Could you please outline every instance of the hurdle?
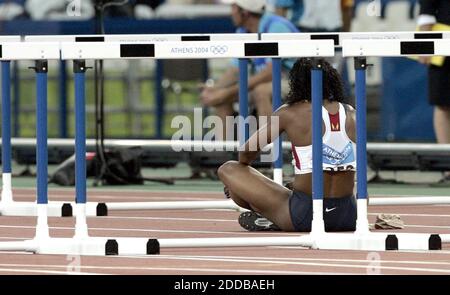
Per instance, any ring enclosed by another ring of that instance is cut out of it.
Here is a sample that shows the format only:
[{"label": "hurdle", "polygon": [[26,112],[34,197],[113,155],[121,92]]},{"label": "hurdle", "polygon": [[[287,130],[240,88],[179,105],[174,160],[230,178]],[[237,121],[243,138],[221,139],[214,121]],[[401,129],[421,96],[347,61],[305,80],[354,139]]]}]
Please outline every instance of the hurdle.
[{"label": "hurdle", "polygon": [[[320,145],[321,135],[319,127],[313,131],[313,195],[314,200],[313,211],[313,228],[311,234],[312,248],[319,249],[343,249],[366,250],[437,250],[442,248],[441,244],[449,241],[448,235],[427,234],[414,234],[372,233],[368,231],[367,214],[367,187],[366,160],[365,91],[365,71],[367,67],[365,56],[394,56],[417,55],[450,55],[450,40],[429,40],[425,41],[409,40],[371,40],[367,41],[351,40],[343,40],[343,56],[355,57],[357,110],[357,163],[363,163],[358,165],[357,174],[357,188],[358,208],[357,229],[354,234],[338,234],[324,233],[323,222],[318,222],[314,220],[321,217],[322,209],[320,198],[315,197],[314,192],[320,191],[321,181],[320,177],[321,173],[314,174],[314,171],[321,171],[321,148],[314,148]],[[316,126],[321,123],[318,111],[321,104],[321,94],[316,83],[312,88],[317,94],[313,95],[313,121]],[[170,241],[160,240],[161,245],[176,247],[176,241]],[[320,80],[320,74],[313,70],[312,77],[313,81]],[[213,246],[213,241],[204,240],[203,246]]]},{"label": "hurdle", "polygon": [[[59,42],[43,42],[38,44],[22,43],[20,36],[0,37],[0,45],[2,50],[0,58],[2,66],[2,164],[3,168],[2,179],[2,191],[0,203],[0,215],[19,216],[37,216],[41,206],[35,202],[14,202],[12,192],[11,167],[11,99],[10,76],[10,62],[14,60],[35,60],[36,64],[35,71],[39,71],[36,76],[37,84],[37,97],[39,102],[37,106],[37,117],[46,121],[46,116],[42,115],[47,112],[46,105],[46,83],[48,67],[46,63],[47,60],[60,60]],[[50,202],[45,210],[52,216],[62,216],[68,207],[62,202]],[[41,146],[47,143],[47,136],[46,131],[38,141],[36,145],[37,153],[42,151]],[[46,158],[41,157],[41,163],[37,163],[47,169]],[[43,182],[47,182],[47,176],[42,176],[37,180],[39,185]],[[38,195],[46,195],[47,191],[38,189]],[[41,188],[42,184],[37,186]]]},{"label": "hurdle", "polygon": [[345,40],[405,40],[446,39],[450,39],[450,32],[446,31],[415,32],[402,31],[398,32],[350,32],[328,33],[265,33],[261,34],[261,40],[267,41],[276,40],[328,40],[330,39],[334,41],[335,47],[342,47]]},{"label": "hurdle", "polygon": [[[355,58],[356,83],[357,133],[357,161],[358,165],[357,174],[357,201],[358,211],[356,232],[352,234],[325,233],[323,224],[322,205],[323,193],[322,189],[321,132],[321,118],[320,113],[322,104],[321,75],[320,64],[316,64],[312,71],[313,137],[313,221],[311,234],[301,237],[315,249],[344,250],[366,250],[370,251],[399,250],[438,250],[442,248],[442,243],[449,243],[449,235],[401,233],[373,233],[369,231],[367,219],[367,196],[366,121],[366,108],[365,77],[367,66],[365,56],[439,55],[450,55],[450,40],[429,40],[425,41],[403,40],[364,41],[352,40],[343,40],[343,56]],[[228,246],[233,243],[229,240],[225,241],[212,239],[198,239],[182,246],[203,247],[217,247],[222,241]],[[173,239],[160,239],[159,241],[162,247],[179,247],[179,240]],[[240,239],[232,239],[237,243]]]},{"label": "hurdle", "polygon": [[[296,41],[305,40],[333,40],[335,47],[342,47],[342,43],[346,40],[392,40],[415,39],[419,40],[433,38],[439,38],[450,39],[450,32],[375,32],[373,33],[343,33],[333,34],[311,33],[296,33],[262,34],[260,39],[265,41],[288,40]],[[233,202],[229,200],[222,201],[202,201],[158,202],[122,203],[109,203],[105,204],[108,210],[159,210],[168,209],[172,210],[177,209],[181,210],[186,209],[223,209],[238,210],[242,209]],[[446,204],[450,204],[450,198],[442,197],[412,197],[408,198],[369,198],[369,205],[393,205]],[[240,75],[239,112],[242,118],[246,118],[248,114],[248,101],[246,80],[247,72],[247,59],[239,59],[239,65]],[[277,109],[281,105],[280,88],[280,60],[273,57],[273,110]],[[165,144],[171,147],[190,146],[192,151],[201,146],[201,149],[208,150],[218,147],[219,143],[199,142],[194,141],[172,142],[154,141],[155,146],[160,146]],[[280,155],[277,159],[274,159],[273,180],[282,185],[282,159],[280,152],[282,148],[287,148],[282,146],[278,138],[269,148],[274,150],[274,155]],[[240,132],[245,135],[240,138],[239,145],[242,145],[248,138],[248,129],[245,125],[241,123]],[[239,146],[235,143],[223,143],[228,146],[233,144],[235,151]],[[366,156],[361,154],[362,160],[366,164]],[[137,38],[133,36],[129,38],[133,40]],[[144,39],[147,37],[142,36],[138,38]],[[361,190],[368,190],[362,186]],[[360,216],[367,216],[365,212]],[[223,34],[219,38],[225,38]],[[148,39],[153,38],[149,35]],[[363,74],[359,71],[360,76]]]},{"label": "hurdle", "polygon": [[[156,35],[59,35],[49,36],[45,35],[27,36],[23,38],[21,36],[10,36],[0,37],[0,42],[19,42],[23,39],[24,42],[33,43],[42,43],[54,42],[60,45],[64,42],[121,42],[134,43],[138,42],[195,41],[236,40],[258,40],[258,34],[187,34],[183,35],[175,34],[158,34]],[[3,74],[2,86],[2,102],[4,106],[2,117],[2,155],[3,169],[2,196],[0,202],[0,215],[7,216],[37,216],[37,211],[35,203],[31,202],[14,202],[12,195],[11,182],[11,136],[10,131],[11,127],[10,94],[10,66],[8,61],[2,61],[2,70]],[[74,206],[74,202],[55,202],[51,201],[47,207],[47,212],[48,216],[59,217],[70,217],[77,213],[73,211]],[[92,203],[90,202],[86,204],[86,212],[87,216],[106,216],[108,209],[104,203]],[[231,201],[223,203],[213,204],[213,207],[238,210],[239,208]],[[193,204],[194,206],[204,208],[206,204]],[[112,204],[109,209],[112,210],[117,207]]]},{"label": "hurdle", "polygon": [[[223,41],[244,40],[253,41],[259,38],[266,41],[277,40],[333,40],[335,47],[341,47],[344,40],[378,40],[427,39],[431,38],[450,39],[450,32],[371,32],[369,33],[338,33],[334,34],[320,33],[299,33],[261,34],[261,37],[256,34],[193,34],[179,35],[175,34],[155,35],[66,35],[44,36],[24,36],[25,42],[72,42],[80,43],[91,42],[122,42],[133,43],[146,42]],[[157,210],[169,209],[173,210],[196,209],[226,209],[240,211],[244,210],[230,200],[221,201],[185,201],[175,202],[103,203],[96,203],[90,202],[86,203],[86,216],[106,216],[108,211],[119,210]],[[369,199],[369,205],[393,205],[446,204],[450,203],[449,199],[444,197],[412,197],[410,198],[383,198]],[[33,203],[19,202],[21,203],[10,202],[6,205],[2,206],[0,201],[0,214],[11,216],[36,216],[37,212]],[[50,202],[47,210],[49,216],[73,216],[74,202]],[[205,150],[215,149],[221,143],[188,141],[176,142],[152,141],[152,145],[158,146],[165,145],[173,148],[181,146],[192,145],[194,151],[199,145]],[[277,96],[279,92],[279,60],[273,58],[273,88],[273,105],[274,109],[281,105],[281,98]],[[282,184],[282,161],[281,156],[274,160],[273,178],[275,182]],[[246,92],[240,91],[241,98],[239,108],[243,118],[247,117],[248,113]],[[275,156],[280,154],[281,148],[286,149],[291,147],[281,146],[280,142],[276,141],[269,148]],[[246,70],[246,59],[240,59],[240,72],[243,77]],[[241,138],[240,146],[248,138],[248,127],[240,131],[246,135]],[[229,146],[235,146],[235,151],[239,145],[228,142],[224,142],[227,151]],[[242,89],[246,89],[246,85],[241,85]],[[240,79],[241,83],[246,80]],[[139,145],[146,144],[138,142]]]},{"label": "hurdle", "polygon": [[[86,206],[85,135],[85,85],[86,59],[107,59],[202,58],[222,58],[237,57],[243,59],[265,56],[271,57],[330,56],[334,55],[334,46],[332,40],[319,40],[300,42],[295,41],[265,42],[219,41],[215,42],[205,41],[192,42],[128,43],[101,43],[89,42],[77,43],[69,42],[61,44],[61,55],[63,60],[73,60],[75,77],[76,119],[76,136],[75,140],[76,166],[76,224],[74,238],[51,238],[48,234],[48,226],[43,222],[47,220],[46,210],[38,210],[38,223],[36,229],[36,238],[21,242],[5,242],[0,244],[0,251],[26,251],[44,254],[107,255],[132,255],[155,254],[159,253],[160,244],[157,239],[129,238],[107,238],[89,237],[86,219]],[[272,245],[294,244],[291,237],[275,237],[270,240]],[[312,246],[308,237],[294,237],[296,245]],[[46,144],[37,155],[39,164],[45,156]],[[250,244],[263,246],[267,244],[266,238],[257,240]],[[241,242],[232,239],[226,241],[235,245],[242,243],[248,244],[245,240]],[[48,188],[46,183],[39,182],[38,191]],[[39,147],[42,135],[46,133],[40,130],[37,143]],[[37,128],[45,129],[43,122],[42,117]],[[47,169],[39,165],[38,174]],[[223,50],[211,50],[214,48],[220,48]],[[239,129],[246,128],[242,124]]]},{"label": "hurdle", "polygon": [[[402,234],[370,233],[367,228],[362,228],[366,223],[367,216],[362,216],[358,213],[358,226],[360,230],[353,234],[343,234],[325,233],[323,227],[323,220],[315,221],[312,234],[294,237],[277,237],[260,239],[246,238],[187,239],[164,239],[154,240],[126,238],[110,239],[105,242],[105,238],[89,238],[85,235],[75,235],[73,239],[60,239],[50,238],[42,240],[36,239],[29,241],[0,243],[0,250],[20,250],[38,253],[98,255],[109,254],[148,254],[148,248],[157,245],[161,247],[210,247],[295,245],[317,249],[376,250],[418,250],[441,249],[442,238],[438,235],[422,234]],[[108,44],[108,53],[99,57],[101,46],[84,43],[81,50],[78,46],[67,42],[66,47],[62,46],[63,58],[76,60],[74,71],[78,72],[76,92],[79,100],[84,102],[83,86],[84,68],[83,59],[106,58],[160,58],[154,53],[159,52],[164,57],[171,48],[179,48],[179,43],[167,44],[138,44],[122,47],[123,44]],[[318,121],[317,111],[321,105],[321,66],[317,63],[313,73],[313,98],[314,102],[313,121],[316,126]],[[358,101],[357,108],[364,106],[365,94],[364,89],[365,65],[364,60],[357,59],[357,69],[362,72],[357,77],[358,86],[357,91]],[[81,228],[81,233],[86,233],[83,227],[86,216],[82,214],[85,200],[83,193],[83,181],[78,181],[77,186],[77,202],[81,213],[77,215],[77,228]],[[318,195],[317,187],[322,184],[317,176],[322,174],[315,172],[313,199],[319,205],[314,205],[314,211],[321,206],[320,202],[323,196]],[[358,199],[366,201],[367,195],[366,186],[362,185],[358,187]],[[247,43],[236,43],[231,54],[236,55],[244,50]],[[85,141],[78,138],[76,152],[82,155]],[[299,51],[294,46],[290,46],[290,41],[281,41],[276,43],[279,48],[288,43],[290,49],[295,51],[297,56]],[[317,161],[319,149],[315,148],[315,167],[322,162]],[[333,43],[328,42],[322,44],[332,51]],[[322,139],[315,134],[313,143],[317,146],[316,142]],[[292,44],[301,45],[305,50],[305,42],[293,42]],[[358,173],[358,182],[360,182],[366,175]],[[261,45],[266,42],[253,42],[258,47],[267,48]],[[82,110],[77,110],[77,120],[83,115]],[[182,46],[200,46],[203,44],[190,44],[186,43]],[[357,56],[366,56],[365,52],[359,52]],[[252,56],[242,54],[240,58],[247,58]],[[358,202],[358,206],[366,205],[366,202]],[[365,142],[359,141],[365,151]],[[314,212],[314,217],[320,216],[320,212]],[[84,157],[79,157],[80,162],[85,161]],[[77,124],[77,128],[82,128],[83,124]],[[363,133],[359,131],[359,136],[365,137]],[[83,174],[77,170],[77,177]],[[134,242],[142,245],[137,248]],[[211,42],[207,42],[207,46],[212,46]],[[145,241],[146,251],[143,250]],[[84,176],[84,190],[85,188],[85,174]],[[367,212],[367,207],[365,211],[357,210],[361,212]],[[139,247],[139,251],[132,252]],[[365,112],[361,114],[364,119]],[[315,133],[320,129],[316,127]],[[77,106],[82,106],[80,101]],[[83,167],[82,163],[77,168]],[[317,48],[313,49],[316,53]]]},{"label": "hurdle", "polygon": [[[2,189],[0,203],[0,212],[3,204],[13,202],[11,172],[12,172],[11,165],[11,122],[10,117],[11,111],[10,78],[10,61],[1,59],[2,83]],[[1,36],[0,39],[1,44],[8,42],[21,42],[21,36]]]},{"label": "hurdle", "polygon": [[[315,127],[313,133],[313,159],[314,165],[313,174],[313,195],[314,201],[313,210],[313,229],[310,235],[306,235],[292,239],[279,241],[285,245],[298,242],[297,246],[305,246],[316,249],[343,250],[362,250],[373,251],[396,250],[438,250],[442,248],[442,243],[448,242],[448,235],[428,234],[398,233],[373,233],[369,231],[367,219],[367,187],[366,160],[365,99],[365,73],[367,66],[364,58],[375,53],[363,51],[364,47],[360,46],[357,54],[353,55],[346,50],[344,45],[344,56],[355,57],[357,109],[357,120],[358,124],[357,137],[358,146],[357,155],[359,165],[357,175],[358,183],[357,188],[358,208],[357,231],[352,234],[346,234],[324,233],[323,220],[316,220],[322,217],[322,206],[320,193],[322,184],[321,174],[315,171],[321,172],[321,151],[320,147],[321,137],[321,129],[317,128],[321,122],[319,114],[321,109],[321,77],[320,64],[317,64],[312,73],[313,79],[313,120]],[[161,247],[173,248],[182,247],[213,247],[261,245],[259,241],[248,238],[214,238],[212,239],[158,239]],[[411,43],[400,41],[390,41],[377,49],[382,50],[387,47],[395,48],[396,50],[384,53],[379,51],[375,54],[385,54],[382,56],[399,56],[415,54],[435,54],[428,52],[424,52],[420,50],[407,50]],[[447,49],[442,48],[435,53],[448,55]],[[438,42],[439,47],[446,47],[446,43]],[[271,243],[267,241],[267,245],[278,245],[278,241]],[[414,47],[421,43],[410,41]]]}]

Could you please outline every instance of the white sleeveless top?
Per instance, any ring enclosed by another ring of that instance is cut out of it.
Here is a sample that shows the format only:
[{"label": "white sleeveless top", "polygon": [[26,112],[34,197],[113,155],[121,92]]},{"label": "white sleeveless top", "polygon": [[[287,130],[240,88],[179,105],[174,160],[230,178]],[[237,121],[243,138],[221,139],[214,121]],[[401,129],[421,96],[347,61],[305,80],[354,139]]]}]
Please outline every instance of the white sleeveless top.
[{"label": "white sleeveless top", "polygon": [[[345,129],[346,113],[343,105],[339,102],[339,112],[333,115],[328,113],[328,112],[322,105],[322,116],[325,126],[325,132],[323,136],[323,147],[322,151],[323,163],[323,171],[356,171],[356,145],[348,136]],[[307,146],[292,146],[293,161],[292,162],[295,168],[295,174],[305,174],[312,173],[312,145]]]}]

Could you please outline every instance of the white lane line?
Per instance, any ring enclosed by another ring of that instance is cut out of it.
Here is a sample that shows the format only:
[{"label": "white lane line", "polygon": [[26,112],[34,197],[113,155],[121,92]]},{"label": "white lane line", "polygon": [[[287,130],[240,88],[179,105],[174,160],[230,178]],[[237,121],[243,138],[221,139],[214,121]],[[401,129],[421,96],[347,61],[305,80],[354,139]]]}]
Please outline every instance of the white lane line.
[{"label": "white lane line", "polygon": [[[236,224],[237,220],[236,218],[230,219],[216,219],[194,218],[184,218],[178,217],[180,218],[164,217],[145,217],[123,216],[119,216],[109,215],[104,217],[100,217],[98,218],[107,219],[127,219],[131,220],[135,219],[148,220],[162,220],[185,221],[193,221],[216,222],[232,222]],[[450,215],[442,215],[420,214],[412,214],[392,213],[388,213],[391,214],[396,214],[401,216],[424,217],[441,217],[450,218]],[[377,216],[377,215],[382,213],[369,213],[369,215]]]},{"label": "white lane line", "polygon": [[[291,235],[300,235],[297,233],[293,233],[281,232],[278,235],[271,232],[271,235],[260,234],[245,232],[221,231],[208,231],[186,230],[181,230],[159,229],[144,229],[122,228],[101,228],[89,227],[89,231],[115,231],[138,232],[158,232],[169,233],[167,232],[174,233],[187,233],[210,234],[220,234],[241,235],[245,235],[249,236],[256,237],[260,236],[269,238],[271,237]],[[9,228],[26,229],[30,229],[34,230],[36,226],[29,226],[7,225],[0,225],[0,228]],[[53,226],[48,229],[65,230],[69,230],[73,231],[75,227],[55,227]]]},{"label": "white lane line", "polygon": [[[158,270],[165,270],[179,272],[179,271],[202,272],[218,272],[222,273],[224,272],[252,274],[256,273],[267,274],[316,274],[331,275],[346,274],[348,273],[326,272],[318,272],[296,271],[291,271],[269,270],[271,271],[256,269],[223,269],[201,268],[196,268],[158,267],[143,267],[109,266],[97,266],[93,265],[87,266],[84,265],[80,267],[83,269],[114,270],[140,270],[147,271]],[[67,268],[67,266],[59,265],[41,265],[19,264],[0,264],[0,266],[19,267],[35,267],[58,268]],[[57,273],[66,274],[71,274],[68,272],[61,271]],[[35,272],[32,270],[23,270],[29,272]]]},{"label": "white lane line", "polygon": [[[12,268],[0,268],[0,273],[3,272],[8,272],[27,273],[48,274],[59,274],[59,275],[63,274],[68,275],[105,275],[107,274],[99,273],[78,272],[61,271],[43,270],[24,269]],[[16,265],[18,266],[27,267],[24,265]],[[41,267],[43,266],[34,265],[37,267]]]},{"label": "white lane line", "polygon": [[[160,255],[158,256],[112,256],[108,258],[117,259],[157,259],[162,260],[166,259],[177,260],[214,261],[229,262],[255,263],[262,264],[266,263],[275,264],[280,264],[322,266],[331,266],[354,267],[358,268],[365,267],[372,267],[373,260],[355,259],[314,258],[288,257],[290,258],[280,257],[236,256],[214,256],[208,255],[204,256],[192,255],[185,255],[181,256],[177,255]],[[406,264],[421,265],[450,266],[450,262],[436,261],[392,260],[386,260],[380,259],[379,264]],[[65,267],[67,266],[51,265],[14,264],[0,264],[0,266],[42,267]],[[392,267],[379,267],[382,269],[393,269],[417,271],[427,270],[428,269],[416,268]],[[331,264],[309,263],[308,262],[334,262],[341,263],[341,262],[354,263],[349,265],[345,264]],[[19,255],[24,254],[29,255],[33,255],[32,253],[14,252],[0,252],[1,253]],[[82,268],[90,268],[109,269],[108,267],[90,266],[82,266]],[[450,269],[430,269],[430,271],[446,272],[450,272]],[[136,267],[112,267],[110,268],[133,269],[138,268]],[[418,252],[410,252],[414,254]],[[450,252],[445,253],[450,255]],[[433,252],[434,254],[439,252]]]},{"label": "white lane line", "polygon": [[405,225],[405,227],[418,228],[437,228],[446,229],[450,229],[450,226],[434,225],[412,225],[410,224],[408,225],[409,224]]},{"label": "white lane line", "polygon": [[[422,217],[450,217],[450,215],[440,214],[421,214],[403,213],[388,213],[390,214],[394,214],[402,216]],[[383,213],[367,213],[370,215],[376,216],[380,214],[385,214]]]},{"label": "white lane line", "polygon": [[450,199],[450,195],[418,195],[400,194],[375,194],[368,196],[371,198],[387,198],[394,197],[392,198],[401,197],[424,197],[422,198],[431,197],[449,197]]},{"label": "white lane line", "polygon": [[162,217],[141,217],[121,216],[107,216],[105,217],[99,217],[102,219],[116,219],[137,220],[158,220],[179,221],[192,221],[213,222],[229,222],[238,223],[237,218],[231,219],[214,219],[194,218],[182,218]]},{"label": "white lane line", "polygon": [[[346,259],[324,258],[315,258],[293,257],[274,257],[242,256],[226,256],[204,255],[184,255],[181,257],[197,258],[230,259],[246,259],[259,260],[262,262],[267,260],[271,260],[276,261],[276,260],[285,261],[301,261],[324,262],[340,262],[361,263],[367,264],[375,262],[373,260],[361,259]],[[414,264],[435,265],[439,265],[450,266],[450,262],[438,261],[427,261],[419,260],[421,261],[411,260],[398,260],[400,261],[392,260],[387,260],[381,259],[379,263],[406,264]],[[161,255],[158,257],[179,257],[179,255]]]},{"label": "white lane line", "polygon": [[[382,261],[380,261],[380,265],[377,265],[372,262],[365,265],[354,265],[348,264],[328,263],[306,262],[288,261],[266,260],[240,259],[210,258],[198,257],[180,257],[156,256],[152,256],[151,259],[163,259],[178,260],[201,261],[220,262],[243,263],[271,264],[292,265],[312,266],[323,267],[327,267],[363,269],[367,269],[390,270],[394,270],[410,272],[444,273],[450,274],[450,269],[437,269],[429,268],[407,267],[386,266],[382,266]],[[131,256],[124,256],[130,258],[134,258]]]},{"label": "white lane line", "polygon": [[[202,197],[189,197],[183,196],[185,197],[173,196],[160,196],[156,197],[152,196],[132,196],[128,197],[112,195],[93,195],[88,197],[91,201],[99,199],[109,200],[107,202],[113,202],[110,200],[118,200],[126,202],[129,202],[129,199],[136,201],[138,200],[150,202],[155,201],[163,201],[171,199],[182,201],[211,201],[218,200],[218,198],[208,197],[210,198]],[[74,197],[70,195],[54,196],[56,195],[49,195],[49,201],[56,200],[65,201],[70,202],[74,200]],[[14,194],[14,200],[20,202],[24,201],[24,199],[29,199],[31,198],[36,199],[28,194]],[[222,199],[225,200],[225,198]]]},{"label": "white lane line", "polygon": [[[124,194],[131,193],[138,193],[149,194],[158,193],[170,195],[172,196],[177,195],[193,194],[204,195],[218,195],[223,196],[223,191],[178,191],[162,190],[130,189],[118,189],[115,187],[111,187],[107,188],[102,188],[88,189],[87,192],[88,194],[93,193],[93,194],[98,193],[108,193],[112,191],[110,190],[115,190],[116,194],[124,192]],[[63,193],[74,193],[75,192],[74,188],[66,188],[68,189],[61,188],[57,188],[49,187],[49,193],[56,193],[60,192]],[[13,196],[15,195],[15,191],[19,192],[20,191],[30,191],[36,193],[36,189],[32,187],[26,188],[13,188]]]},{"label": "white lane line", "polygon": [[[132,188],[134,189],[130,189],[118,190],[119,192],[130,193],[136,192],[141,193],[162,193],[170,195],[195,194],[202,194],[200,195],[208,194],[212,194],[223,195],[223,191],[178,191],[158,190],[154,190],[138,189]],[[381,198],[392,197],[420,197],[418,195],[404,194],[373,194],[369,197],[374,198],[378,198],[383,197]],[[56,192],[54,193],[63,192],[74,192],[74,188],[58,188],[50,187],[48,192]],[[104,192],[107,193],[114,189],[116,189],[112,187],[107,188],[102,188],[88,189],[88,193]],[[13,194],[15,190],[17,191],[31,191],[36,192],[36,188],[30,187],[28,188],[13,188]],[[450,197],[450,195],[421,195],[420,196],[425,197]]]},{"label": "white lane line", "polygon": [[[231,231],[209,231],[187,230],[181,230],[159,229],[145,229],[123,228],[101,228],[89,227],[89,230],[96,231],[116,231],[139,232],[159,232],[182,233],[187,233],[210,234],[221,234],[244,235],[250,235],[254,237],[258,236],[254,233]],[[405,227],[410,228],[429,228],[446,229],[450,229],[450,226],[426,225],[405,225]],[[9,228],[26,229],[30,229],[34,230],[35,226],[6,225],[0,225],[0,228]],[[300,233],[286,232],[280,232],[278,235],[272,232],[270,233],[275,235],[274,236],[286,235],[288,236],[297,235]],[[49,227],[50,229],[61,230],[74,230],[74,227],[56,227],[52,226],[54,227]],[[264,234],[260,234],[259,236],[268,237],[271,237]],[[403,231],[399,231],[399,233],[404,233]]]}]

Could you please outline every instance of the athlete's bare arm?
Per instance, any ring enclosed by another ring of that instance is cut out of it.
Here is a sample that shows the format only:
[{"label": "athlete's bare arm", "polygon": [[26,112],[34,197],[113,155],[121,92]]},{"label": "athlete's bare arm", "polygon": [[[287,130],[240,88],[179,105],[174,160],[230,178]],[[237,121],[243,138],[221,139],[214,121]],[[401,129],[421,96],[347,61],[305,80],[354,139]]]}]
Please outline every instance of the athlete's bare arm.
[{"label": "athlete's bare arm", "polygon": [[284,105],[277,110],[277,111],[273,113],[271,117],[267,119],[267,123],[260,127],[257,132],[254,133],[244,145],[244,151],[239,152],[239,163],[246,165],[250,165],[257,157],[260,151],[267,145],[271,143],[285,130],[288,105]]}]

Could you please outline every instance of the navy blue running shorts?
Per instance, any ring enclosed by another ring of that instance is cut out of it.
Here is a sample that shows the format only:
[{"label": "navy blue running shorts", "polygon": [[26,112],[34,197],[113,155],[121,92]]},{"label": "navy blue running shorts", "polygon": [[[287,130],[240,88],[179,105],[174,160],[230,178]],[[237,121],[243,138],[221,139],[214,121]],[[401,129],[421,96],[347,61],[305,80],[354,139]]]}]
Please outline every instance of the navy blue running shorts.
[{"label": "navy blue running shorts", "polygon": [[[338,198],[325,198],[323,202],[323,213],[325,226],[325,230],[330,232],[343,231],[354,231],[356,227],[357,209],[355,196],[351,196]],[[290,212],[291,218],[295,231],[304,232],[310,232],[311,230],[313,201],[311,196],[299,191],[293,191],[289,201]]]}]

